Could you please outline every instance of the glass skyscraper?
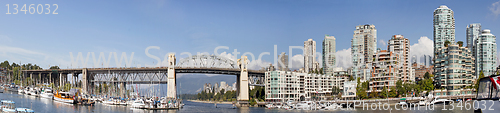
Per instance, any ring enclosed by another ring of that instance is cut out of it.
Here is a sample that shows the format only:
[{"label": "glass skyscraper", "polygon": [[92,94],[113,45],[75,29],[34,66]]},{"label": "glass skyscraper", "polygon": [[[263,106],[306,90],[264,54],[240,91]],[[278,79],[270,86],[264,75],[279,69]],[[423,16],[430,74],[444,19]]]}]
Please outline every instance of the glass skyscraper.
[{"label": "glass skyscraper", "polygon": [[377,30],[376,30],[374,25],[358,25],[360,26],[356,26],[356,30],[354,32],[353,38],[351,41],[351,53],[353,65],[352,71],[352,75],[357,78],[361,78],[361,80],[369,80],[370,75],[371,77],[370,70],[371,66],[367,66],[367,65],[371,65],[371,63],[374,59],[373,58],[374,53],[375,55],[377,44]]},{"label": "glass skyscraper", "polygon": [[480,71],[483,71],[485,77],[495,74],[496,67],[497,53],[497,49],[496,38],[494,35],[490,33],[490,30],[486,29],[484,30],[483,30],[481,34],[476,40],[476,48],[475,46],[476,52],[476,77],[478,77],[480,73]]},{"label": "glass skyscraper", "polygon": [[336,60],[335,54],[336,50],[335,51],[336,46],[335,37],[333,36],[326,35],[323,41],[322,48],[323,48],[322,55],[322,59],[323,71],[324,71],[326,75],[333,75],[333,68],[335,68],[335,64]]},{"label": "glass skyscraper", "polygon": [[455,42],[455,25],[454,12],[446,6],[445,5],[441,5],[440,7],[435,10],[434,11],[433,21],[434,33],[434,52],[437,52],[440,48],[444,47],[444,42],[449,41],[453,43]]}]

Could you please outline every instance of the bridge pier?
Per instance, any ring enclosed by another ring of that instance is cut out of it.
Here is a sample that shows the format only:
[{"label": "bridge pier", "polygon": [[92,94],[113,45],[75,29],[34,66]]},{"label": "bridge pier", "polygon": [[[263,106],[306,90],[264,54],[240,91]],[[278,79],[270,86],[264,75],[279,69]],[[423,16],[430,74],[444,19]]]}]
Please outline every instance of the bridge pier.
[{"label": "bridge pier", "polygon": [[247,56],[242,56],[241,59],[238,59],[238,64],[241,70],[240,74],[241,75],[237,76],[238,94],[237,100],[241,107],[242,106],[247,106],[248,104],[249,97],[248,80],[248,73],[247,66],[249,62],[247,58]]},{"label": "bridge pier", "polygon": [[176,95],[176,80],[175,65],[176,61],[175,54],[169,54],[168,59],[169,65],[167,71],[168,80],[167,85],[168,83],[167,92],[167,98],[174,98],[174,100],[177,96]]},{"label": "bridge pier", "polygon": [[42,74],[40,73],[38,73],[38,78],[36,83],[39,84],[43,84]]},{"label": "bridge pier", "polygon": [[89,91],[88,90],[89,86],[88,81],[87,71],[88,72],[86,68],[85,68],[83,69],[82,70],[82,81],[81,79],[82,82],[81,87],[83,91],[83,93],[89,94],[88,93]]}]

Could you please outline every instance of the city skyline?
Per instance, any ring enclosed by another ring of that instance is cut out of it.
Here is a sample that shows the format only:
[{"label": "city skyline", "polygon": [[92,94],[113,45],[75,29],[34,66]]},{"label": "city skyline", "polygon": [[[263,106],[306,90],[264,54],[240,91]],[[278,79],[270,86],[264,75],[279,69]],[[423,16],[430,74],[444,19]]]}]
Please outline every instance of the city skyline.
[{"label": "city skyline", "polygon": [[[231,52],[236,49],[241,52],[237,58],[247,51],[257,55],[263,52],[271,52],[271,54],[264,56],[261,62],[273,63],[273,46],[277,45],[277,53],[286,52],[294,61],[300,62],[302,51],[294,50],[292,55],[288,53],[288,46],[302,46],[302,42],[310,38],[320,44],[325,34],[336,37],[336,50],[339,54],[350,53],[350,43],[355,26],[369,24],[377,26],[377,48],[385,48],[389,39],[395,34],[401,34],[410,40],[412,51],[421,55],[432,55],[421,49],[421,46],[428,46],[426,41],[432,41],[432,13],[429,13],[444,4],[454,11],[456,23],[455,28],[456,41],[466,42],[466,26],[472,23],[481,23],[483,29],[490,29],[492,34],[499,34],[498,14],[500,14],[499,1],[489,1],[450,3],[443,1],[434,1],[427,3],[419,3],[415,1],[387,3],[381,3],[369,1],[357,5],[366,6],[358,9],[352,7],[356,5],[355,1],[339,2],[325,1],[307,2],[303,1],[293,2],[276,1],[239,3],[219,1],[213,1],[206,5],[202,5],[204,1],[195,2],[189,1],[182,2],[176,1],[158,1],[147,3],[124,2],[119,5],[133,8],[126,9],[118,7],[114,10],[109,10],[107,6],[115,2],[100,1],[95,9],[83,10],[90,4],[76,1],[57,1],[61,8],[58,15],[31,15],[27,14],[5,15],[4,21],[0,30],[0,37],[3,41],[0,48],[0,57],[12,63],[30,63],[39,65],[43,68],[47,68],[51,65],[58,65],[62,68],[72,67],[69,52],[76,56],[77,52],[83,52],[84,57],[90,52],[95,52],[97,58],[102,51],[107,59],[109,52],[116,52],[119,59],[123,51],[129,55],[134,52],[133,68],[140,64],[155,65],[158,61],[144,54],[144,50],[150,46],[158,46],[160,49],[149,49],[151,54],[159,57],[162,61],[164,55],[171,52],[175,52],[179,58],[183,58],[180,52],[188,52],[192,53],[203,52],[213,53],[213,49],[218,46],[226,46],[230,49],[221,49],[220,53],[225,52],[224,56],[235,56]],[[3,4],[28,4],[28,1],[2,1]],[[398,5],[404,7],[397,10],[382,7],[392,5]],[[291,69],[300,68],[302,63],[292,63]],[[349,65],[349,63],[338,60],[337,65]],[[255,63],[253,68],[269,66]],[[374,17],[370,19],[359,18],[368,15]],[[137,9],[151,6],[148,11]],[[115,64],[115,59],[111,58],[111,67]],[[347,11],[338,11],[343,8],[352,9]],[[404,29],[400,29],[401,25],[410,26]],[[478,6],[478,8],[465,7],[470,5]],[[316,46],[316,51],[321,50],[321,46]],[[92,58],[87,67],[92,67]],[[326,6],[328,5],[340,6],[336,8]],[[256,9],[257,5],[264,9]],[[318,57],[318,63],[322,63]],[[263,19],[258,17],[269,17]],[[425,36],[430,38],[419,38]],[[198,8],[189,8],[194,6]]]}]

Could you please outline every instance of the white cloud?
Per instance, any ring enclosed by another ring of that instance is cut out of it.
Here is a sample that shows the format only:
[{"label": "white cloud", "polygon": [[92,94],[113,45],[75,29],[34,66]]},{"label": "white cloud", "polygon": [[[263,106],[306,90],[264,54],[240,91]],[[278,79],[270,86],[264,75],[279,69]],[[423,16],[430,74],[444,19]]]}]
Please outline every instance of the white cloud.
[{"label": "white cloud", "polygon": [[199,88],[199,89],[194,92],[201,92],[202,88]]},{"label": "white cloud", "polygon": [[[267,62],[261,59],[256,59],[252,61],[252,58],[250,57],[248,57],[250,61],[250,63],[248,65],[248,69],[255,70],[259,70],[263,67],[265,67],[269,66],[270,62]],[[238,58],[237,58],[233,55],[230,53],[223,52],[219,54],[219,56],[227,58],[232,60],[237,61]]]},{"label": "white cloud", "polygon": [[499,14],[500,16],[500,1],[497,2],[493,3],[492,3],[490,7],[489,8],[489,9],[493,14],[496,18]]},{"label": "white cloud", "polygon": [[9,37],[4,35],[0,35],[1,44],[2,43],[8,43],[6,44],[12,43],[12,39]]},{"label": "white cloud", "polygon": [[387,46],[387,42],[383,40],[380,40],[378,41],[380,45],[385,46],[383,47]]},{"label": "white cloud", "polygon": [[345,69],[350,68],[348,67],[352,66],[352,59],[351,52],[351,48],[347,48],[349,49],[345,49],[338,51],[335,53],[336,57],[336,62],[335,66],[337,67],[341,67]]},{"label": "white cloud", "polygon": [[424,55],[428,55],[433,56],[433,47],[434,42],[432,40],[425,36],[422,37],[421,36],[417,43],[414,44],[410,46],[410,58],[415,55],[416,57],[417,55],[417,60],[421,60],[419,58],[423,56]]},{"label": "white cloud", "polygon": [[302,54],[298,54],[293,56],[292,55],[291,62],[289,62],[289,66],[290,70],[297,70],[304,67],[304,56]]}]

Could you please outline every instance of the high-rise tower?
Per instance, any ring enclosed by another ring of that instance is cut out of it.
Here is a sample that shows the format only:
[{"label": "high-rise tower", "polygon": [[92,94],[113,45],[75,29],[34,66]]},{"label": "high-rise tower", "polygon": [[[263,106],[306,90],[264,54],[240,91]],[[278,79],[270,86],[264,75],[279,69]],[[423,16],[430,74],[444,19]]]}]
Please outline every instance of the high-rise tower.
[{"label": "high-rise tower", "polygon": [[311,39],[306,40],[308,41],[304,41],[304,69],[306,73],[307,73],[314,70],[315,65],[316,61],[315,56],[316,58],[316,42]]},{"label": "high-rise tower", "polygon": [[440,48],[444,47],[444,43],[447,41],[454,43],[455,41],[455,25],[454,12],[446,6],[445,5],[441,5],[440,7],[434,10],[433,22],[434,30],[434,52],[437,52]]},{"label": "high-rise tower", "polygon": [[352,75],[357,78],[361,78],[363,80],[369,80],[370,74],[370,68],[368,68],[372,66],[368,66],[366,65],[370,65],[373,60],[373,55],[375,54],[377,45],[377,30],[376,30],[374,25],[358,25],[360,26],[356,26],[356,30],[354,31],[353,38],[351,41],[351,53],[353,65],[352,71]]},{"label": "high-rise tower", "polygon": [[327,75],[333,75],[333,70],[335,67],[336,58],[335,55],[336,49],[335,51],[336,46],[335,37],[333,36],[326,35],[323,41],[322,48],[323,49],[322,54],[322,62],[323,72]]},{"label": "high-rise tower", "polygon": [[496,69],[497,51],[496,37],[492,34],[491,35],[490,30],[486,29],[484,30],[483,30],[481,34],[476,40],[476,45],[475,49],[476,53],[476,61],[475,66],[476,64],[476,72],[475,70],[476,79],[479,75],[481,70],[482,71],[483,71],[485,77],[495,74]]},{"label": "high-rise tower", "polygon": [[467,47],[471,49],[474,54],[474,50],[472,49],[475,45],[476,44],[475,41],[481,33],[481,24],[479,23],[472,23],[474,24],[469,24],[466,29],[466,33]]}]

